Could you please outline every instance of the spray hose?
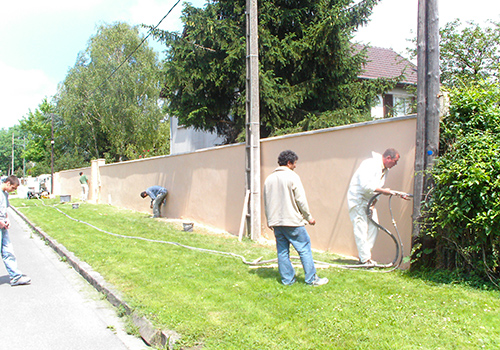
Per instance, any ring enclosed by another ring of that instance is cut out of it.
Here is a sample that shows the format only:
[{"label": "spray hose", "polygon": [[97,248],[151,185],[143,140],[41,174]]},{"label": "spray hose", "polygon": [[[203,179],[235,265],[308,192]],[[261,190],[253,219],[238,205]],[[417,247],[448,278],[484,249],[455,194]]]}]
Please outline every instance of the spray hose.
[{"label": "spray hose", "polygon": [[[259,266],[277,262],[277,258],[268,260],[264,260],[260,257],[252,261],[248,261],[244,256],[230,252],[219,251],[215,250],[189,246],[176,242],[151,239],[135,236],[122,235],[107,231],[89,223],[72,217],[54,205],[50,206],[71,220],[84,224],[96,230],[115,237],[126,239],[140,240],[155,243],[174,245],[187,249],[208,253],[232,257],[240,259],[244,264],[252,266]],[[376,226],[391,236],[396,245],[397,252],[393,263],[386,265],[379,265],[375,267],[394,267],[389,271],[392,271],[398,267],[402,260],[402,245],[395,221],[392,214],[392,210],[389,198],[389,203],[392,220],[396,230],[398,238],[397,238],[389,231],[371,218],[371,210],[372,204],[378,197],[381,193],[378,193],[370,199],[367,209],[368,216]],[[365,267],[364,265],[344,265],[334,264],[326,262],[314,260],[314,264],[319,264],[331,267],[346,269]],[[402,192],[393,191],[390,198],[395,194],[404,198],[413,196]],[[291,256],[290,259],[300,260],[300,257],[296,256]],[[39,198],[43,205],[47,206],[41,198]]]},{"label": "spray hose", "polygon": [[377,193],[370,198],[366,208],[366,213],[368,218],[376,227],[389,235],[395,244],[396,252],[394,260],[388,264],[369,264],[371,265],[363,264],[341,265],[331,265],[338,268],[351,269],[370,268],[375,267],[380,268],[384,268],[384,270],[375,270],[378,272],[390,272],[396,270],[401,265],[403,258],[403,245],[396,222],[393,215],[391,201],[393,196],[398,196],[404,199],[412,198],[414,195],[398,191],[391,191],[389,198],[389,209],[392,223],[395,229],[396,235],[392,233],[373,219],[373,209],[378,198],[383,193]]},{"label": "spray hose", "polygon": [[394,242],[396,250],[395,258],[390,265],[392,268],[392,270],[397,269],[401,265],[403,258],[403,246],[401,237],[395,220],[393,215],[391,201],[393,196],[395,195],[405,199],[412,197],[414,196],[403,192],[395,191],[391,191],[389,198],[389,207],[391,218],[392,223],[395,229],[396,236],[387,229],[374,220],[372,216],[374,203],[378,198],[382,194],[380,193],[375,194],[370,200],[367,206],[367,215],[371,222],[380,229],[389,235]]}]

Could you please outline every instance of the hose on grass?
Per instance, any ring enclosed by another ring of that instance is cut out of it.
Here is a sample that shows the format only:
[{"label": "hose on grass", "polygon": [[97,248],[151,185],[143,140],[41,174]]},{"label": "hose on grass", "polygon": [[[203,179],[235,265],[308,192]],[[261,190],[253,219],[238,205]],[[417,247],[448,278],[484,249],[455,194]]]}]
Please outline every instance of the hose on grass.
[{"label": "hose on grass", "polygon": [[[74,218],[58,208],[55,204],[50,206],[71,220],[88,226],[98,231],[118,238],[138,240],[156,243],[172,245],[201,252],[215,254],[237,258],[241,260],[245,265],[256,266],[261,266],[273,263],[277,263],[277,258],[266,260],[262,260],[262,256],[252,261],[248,261],[244,256],[234,253],[190,246],[176,242],[152,239],[136,236],[131,236],[114,233],[102,229],[90,223]],[[371,209],[372,204],[380,194],[376,194],[370,201],[367,208],[369,212],[369,217],[378,227],[391,236],[397,245],[397,252],[395,260],[390,265],[380,265],[374,267],[392,267],[391,272],[399,266],[402,260],[402,255],[398,252],[402,252],[402,245],[400,236],[392,212],[392,208],[389,199],[389,204],[392,220],[397,232],[397,238],[385,228],[374,221],[371,216]],[[315,264],[319,264],[330,267],[345,269],[361,268],[365,268],[368,266],[360,265],[343,265],[315,260],[314,261]],[[296,260],[300,260],[300,257],[296,256],[291,256],[290,259]],[[39,198],[43,205],[48,207],[43,200],[44,199]],[[400,195],[404,193],[398,192],[394,194]],[[407,196],[412,196],[407,194],[403,194]]]}]

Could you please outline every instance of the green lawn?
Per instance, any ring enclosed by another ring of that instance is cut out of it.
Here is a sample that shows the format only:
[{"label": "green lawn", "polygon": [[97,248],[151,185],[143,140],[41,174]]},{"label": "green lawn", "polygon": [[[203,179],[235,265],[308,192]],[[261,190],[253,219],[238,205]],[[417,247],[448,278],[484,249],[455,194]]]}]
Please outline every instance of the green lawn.
[{"label": "green lawn", "polygon": [[[145,315],[158,327],[177,331],[183,336],[178,348],[202,344],[204,349],[471,349],[500,349],[500,292],[479,290],[458,284],[437,284],[413,277],[405,272],[378,273],[371,271],[346,270],[331,268],[319,271],[320,276],[330,278],[330,284],[318,287],[305,286],[303,271],[298,269],[298,283],[291,286],[281,286],[277,268],[251,268],[235,257],[207,253],[170,244],[115,237],[68,218],[52,207],[59,200],[30,200],[12,199],[11,203],[34,223],[101,274],[123,294],[127,302],[138,312]],[[276,257],[274,247],[262,246],[248,240],[241,242],[234,238],[200,232],[196,227],[193,233],[184,232],[175,225],[152,219],[146,214],[104,205],[81,204],[79,209],[73,209],[68,203],[55,206],[73,217],[115,234],[179,243],[195,247],[235,253],[243,256],[249,261],[262,257],[269,260]],[[315,260],[332,261],[338,257],[327,253],[314,253]]]}]

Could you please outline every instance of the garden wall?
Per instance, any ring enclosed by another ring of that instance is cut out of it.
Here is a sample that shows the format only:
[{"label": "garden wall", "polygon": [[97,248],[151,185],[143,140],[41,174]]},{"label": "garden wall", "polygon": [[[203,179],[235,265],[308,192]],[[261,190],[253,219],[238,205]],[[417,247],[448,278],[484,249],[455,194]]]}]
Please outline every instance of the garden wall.
[{"label": "garden wall", "polygon": [[[77,169],[59,172],[55,177],[55,194],[71,194],[73,198],[80,198],[79,174],[81,170],[91,178],[91,201],[151,213],[148,198],[142,199],[139,194],[149,186],[160,185],[168,189],[167,203],[162,210],[162,215],[171,218],[181,218],[212,226],[238,235],[245,195],[245,144],[237,144],[206,149],[184,154],[157,157],[104,165],[103,159],[94,161],[91,168]],[[351,256],[357,255],[347,208],[346,195],[350,179],[361,162],[371,156],[371,151],[382,153],[386,148],[394,147],[402,154],[398,165],[391,170],[386,181],[386,187],[411,193],[413,188],[416,124],[416,116],[410,116],[381,120],[261,140],[261,184],[277,165],[277,156],[284,149],[294,150],[300,157],[295,171],[300,175],[306,191],[311,211],[317,222],[315,226],[308,226],[313,248]],[[412,202],[394,197],[392,201],[392,209],[402,235],[406,256],[410,251]],[[374,249],[373,258],[381,262],[391,262],[394,256],[394,243],[382,231]],[[381,224],[394,232],[390,219],[388,200],[385,196],[377,205]],[[272,232],[267,227],[262,207],[262,237],[274,240]]]}]

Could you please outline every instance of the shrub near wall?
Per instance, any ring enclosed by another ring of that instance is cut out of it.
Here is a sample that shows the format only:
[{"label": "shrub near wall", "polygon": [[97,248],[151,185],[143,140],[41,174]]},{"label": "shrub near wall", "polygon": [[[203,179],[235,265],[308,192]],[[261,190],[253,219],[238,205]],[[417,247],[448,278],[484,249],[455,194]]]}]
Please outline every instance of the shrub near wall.
[{"label": "shrub near wall", "polygon": [[500,277],[500,151],[500,109],[498,105],[500,98],[500,90],[495,84],[482,83],[454,90],[450,95],[450,114],[441,123],[441,152],[432,171],[433,186],[424,207],[425,216],[423,230],[423,242],[431,236],[433,245],[420,251],[419,262],[430,266],[463,272],[497,284]]}]

